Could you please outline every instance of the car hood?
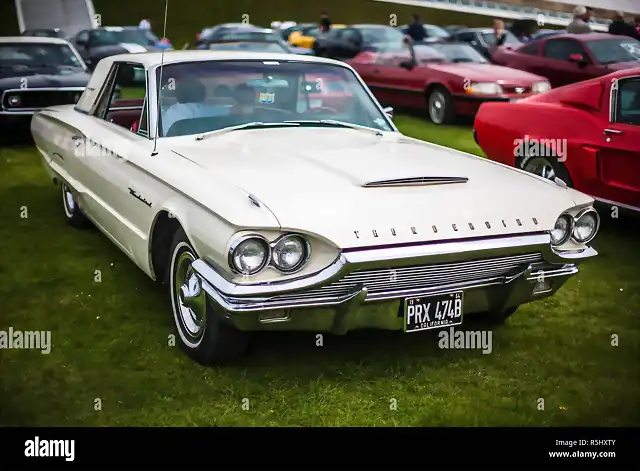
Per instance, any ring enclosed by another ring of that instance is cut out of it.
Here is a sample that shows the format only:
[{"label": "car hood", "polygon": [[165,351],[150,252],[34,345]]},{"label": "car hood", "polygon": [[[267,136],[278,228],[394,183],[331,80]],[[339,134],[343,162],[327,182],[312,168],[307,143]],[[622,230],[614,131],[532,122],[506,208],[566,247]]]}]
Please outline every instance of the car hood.
[{"label": "car hood", "polygon": [[[87,72],[70,69],[60,69],[52,74],[52,70],[41,69],[27,69],[25,70],[20,70],[16,73],[12,71],[11,76],[7,76],[0,73],[0,90],[24,87],[25,82],[28,89],[51,87],[85,87],[89,80],[90,76]],[[42,73],[46,70],[48,73]]]},{"label": "car hood", "polygon": [[538,81],[546,80],[545,78],[531,73],[507,67],[500,66],[492,64],[472,63],[448,63],[446,64],[428,64],[429,68],[461,77],[476,82],[485,81],[496,82],[501,81],[505,84],[509,85],[530,85]]},{"label": "car hood", "polygon": [[628,69],[640,67],[640,58],[639,60],[623,62],[608,64],[605,67],[610,70],[615,71],[623,70]]},{"label": "car hood", "polygon": [[[543,179],[479,157],[406,137],[399,133],[387,132],[381,136],[367,130],[328,128],[273,128],[267,129],[232,131],[196,142],[194,136],[166,138],[171,149],[199,167],[188,185],[205,185],[215,191],[217,180],[221,187],[230,183],[253,195],[273,213],[283,229],[313,233],[343,248],[537,232],[552,229],[558,216],[565,210],[579,204],[591,204],[591,198]],[[363,186],[366,182],[410,177],[467,177],[467,183],[368,187]]]}]

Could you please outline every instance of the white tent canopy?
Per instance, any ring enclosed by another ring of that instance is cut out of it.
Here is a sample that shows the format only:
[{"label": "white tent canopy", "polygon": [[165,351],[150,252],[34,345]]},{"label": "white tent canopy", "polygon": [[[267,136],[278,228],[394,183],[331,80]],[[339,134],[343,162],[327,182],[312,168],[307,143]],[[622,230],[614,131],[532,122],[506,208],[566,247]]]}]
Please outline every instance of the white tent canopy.
[{"label": "white tent canopy", "polygon": [[568,4],[577,6],[578,5],[612,11],[621,11],[628,14],[640,14],[640,0],[555,0],[556,3]]}]

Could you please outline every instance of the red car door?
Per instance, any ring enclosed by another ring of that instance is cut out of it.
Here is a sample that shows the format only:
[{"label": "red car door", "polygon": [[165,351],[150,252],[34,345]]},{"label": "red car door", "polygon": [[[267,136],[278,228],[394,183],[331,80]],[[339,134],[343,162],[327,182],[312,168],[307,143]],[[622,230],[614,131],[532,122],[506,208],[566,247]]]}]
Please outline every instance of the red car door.
[{"label": "red car door", "polygon": [[424,68],[414,63],[413,67],[404,67],[403,64],[411,64],[412,56],[409,51],[380,53],[373,69],[373,76],[372,83],[377,84],[374,92],[383,105],[411,108],[423,108],[425,104],[423,86],[425,81]]},{"label": "red car door", "polygon": [[[612,108],[609,123],[604,122],[603,137],[604,142],[599,152],[598,171],[601,187],[601,198],[640,210],[640,76],[623,78],[610,84],[608,89],[613,93]],[[609,92],[604,99],[609,101]]]},{"label": "red car door", "polygon": [[[548,78],[553,88],[573,83],[603,75],[593,61],[583,46],[578,40],[570,38],[551,38],[544,42],[542,49],[542,56],[529,67],[528,71]],[[578,55],[583,57],[582,61],[577,60]]]}]

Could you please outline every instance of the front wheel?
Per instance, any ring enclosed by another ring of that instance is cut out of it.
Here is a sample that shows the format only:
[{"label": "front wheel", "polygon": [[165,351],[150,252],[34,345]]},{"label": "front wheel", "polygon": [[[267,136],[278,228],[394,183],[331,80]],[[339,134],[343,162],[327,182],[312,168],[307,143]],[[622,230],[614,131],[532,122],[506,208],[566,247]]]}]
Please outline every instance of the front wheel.
[{"label": "front wheel", "polygon": [[234,360],[246,351],[249,341],[249,335],[236,329],[222,321],[214,312],[213,307],[192,267],[193,262],[198,258],[195,251],[188,240],[184,232],[181,228],[175,234],[170,251],[170,260],[165,278],[169,291],[173,314],[175,328],[178,335],[178,341],[181,348],[191,359],[202,365],[210,365]]},{"label": "front wheel", "polygon": [[66,183],[62,182],[61,184],[63,208],[67,220],[70,225],[77,228],[83,228],[89,226],[90,222],[80,209],[78,205],[75,197],[72,191]]},{"label": "front wheel", "polygon": [[455,120],[455,115],[453,107],[453,101],[449,92],[443,87],[438,86],[429,93],[427,100],[428,113],[429,117],[434,124],[452,124]]}]

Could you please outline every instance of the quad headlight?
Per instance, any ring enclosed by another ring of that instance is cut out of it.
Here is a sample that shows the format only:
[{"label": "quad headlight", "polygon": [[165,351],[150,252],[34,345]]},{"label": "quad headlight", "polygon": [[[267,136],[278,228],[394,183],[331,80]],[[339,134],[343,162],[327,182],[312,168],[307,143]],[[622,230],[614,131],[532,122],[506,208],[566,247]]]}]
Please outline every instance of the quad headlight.
[{"label": "quad headlight", "polygon": [[596,210],[592,207],[580,211],[575,217],[568,214],[563,214],[557,219],[553,229],[550,232],[552,245],[559,246],[567,242],[570,238],[575,242],[579,244],[585,244],[589,242],[594,238],[598,231],[600,223],[600,218]]},{"label": "quad headlight", "polygon": [[557,219],[553,230],[551,230],[551,239],[552,245],[558,246],[564,244],[568,240],[571,235],[573,220],[570,215],[564,214]]},{"label": "quad headlight", "polygon": [[270,253],[270,248],[268,242],[260,236],[247,236],[241,238],[231,247],[229,255],[229,262],[232,268],[239,273],[247,275],[251,275],[256,273],[263,269],[269,261]]},{"label": "quad headlight", "polygon": [[21,97],[18,95],[10,95],[7,99],[8,104],[12,107],[18,107],[21,103]]},{"label": "quad headlight", "polygon": [[594,238],[599,228],[600,220],[598,213],[593,208],[589,208],[578,215],[575,220],[573,231],[573,239],[580,243],[587,243]]},{"label": "quad headlight", "polygon": [[232,244],[229,251],[229,264],[233,271],[245,275],[254,275],[269,265],[283,273],[291,273],[300,269],[308,260],[310,253],[310,245],[306,238],[297,234],[286,234],[270,243],[260,235],[248,235],[241,237]]},{"label": "quad headlight", "polygon": [[281,238],[273,245],[272,252],[272,264],[279,270],[285,272],[291,272],[297,270],[305,262],[308,255],[308,242],[302,236],[296,235],[286,235]]}]

